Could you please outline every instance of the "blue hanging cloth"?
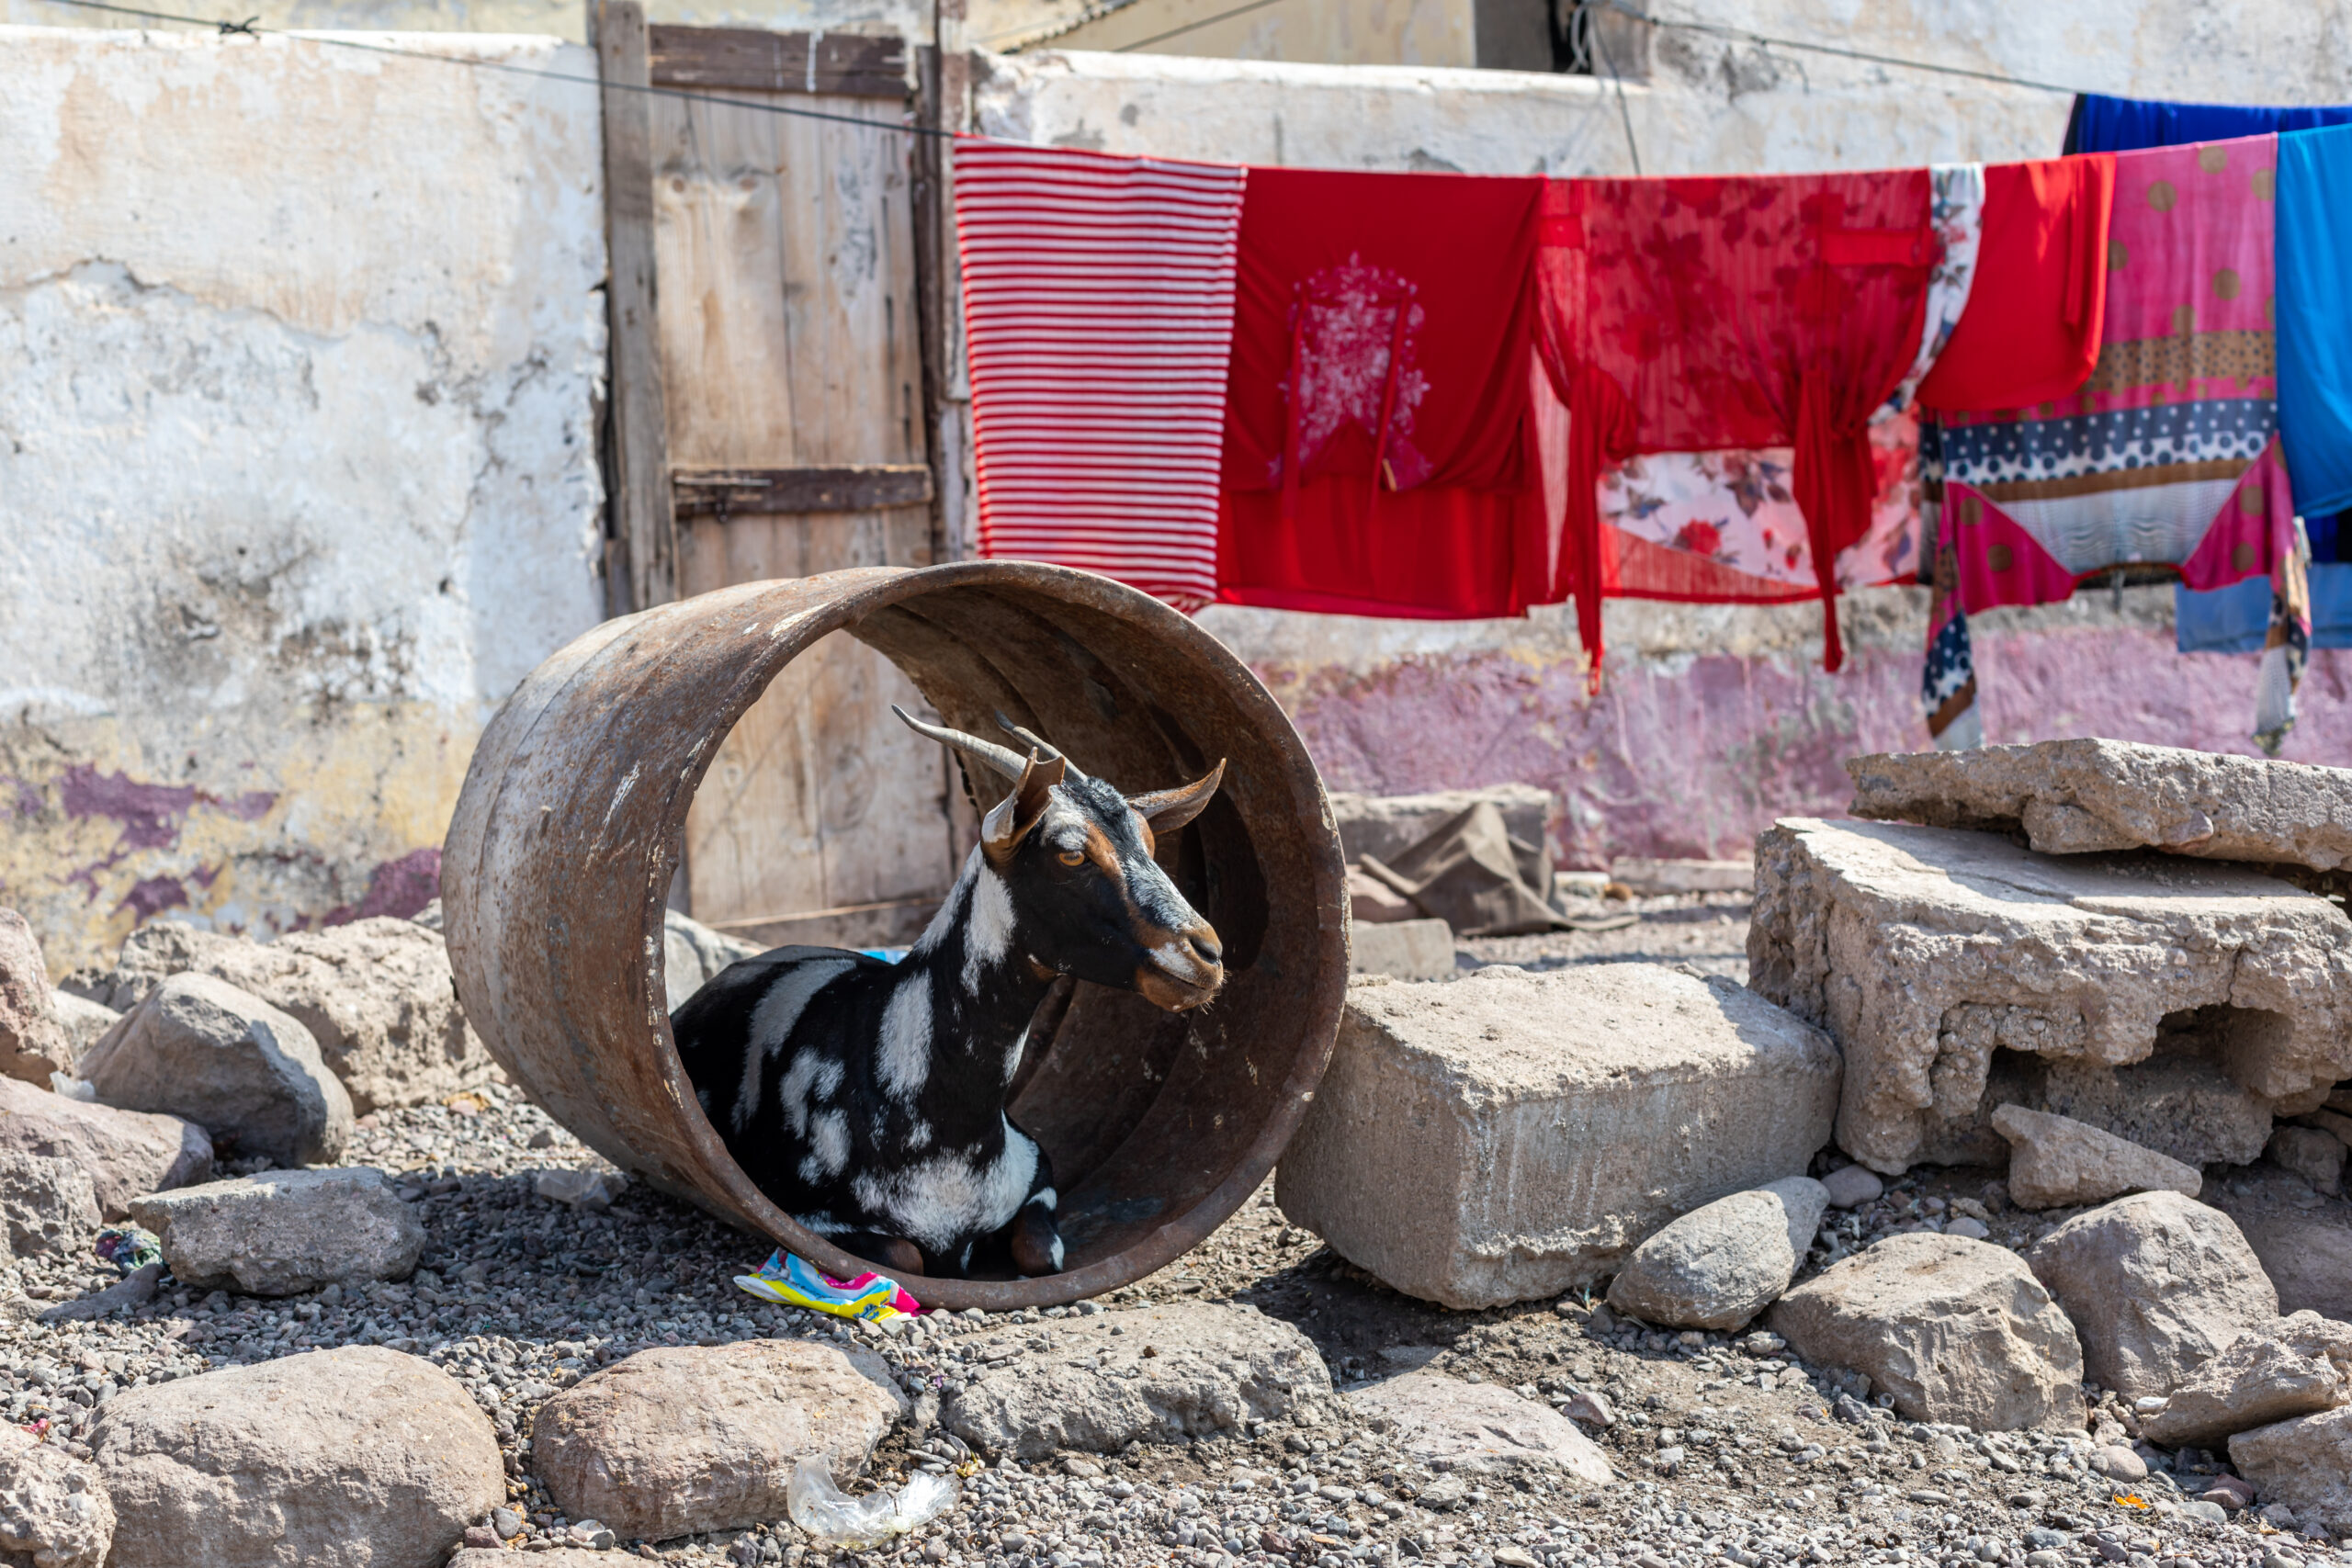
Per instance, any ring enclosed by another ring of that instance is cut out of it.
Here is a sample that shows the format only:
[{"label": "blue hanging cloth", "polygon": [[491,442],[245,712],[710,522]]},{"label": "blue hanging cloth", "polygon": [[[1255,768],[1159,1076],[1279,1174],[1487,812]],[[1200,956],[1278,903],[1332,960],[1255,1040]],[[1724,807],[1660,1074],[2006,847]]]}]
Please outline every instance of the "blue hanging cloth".
[{"label": "blue hanging cloth", "polygon": [[[2352,299],[2344,283],[2352,273],[2352,125],[2280,136],[2277,175],[2275,333],[2281,445],[2298,512],[2330,519],[2352,505]],[[2320,555],[2320,539],[2312,538],[2314,560],[2333,558]]]},{"label": "blue hanging cloth", "polygon": [[2085,94],[2076,96],[2063,150],[2064,153],[2115,152],[2352,124],[2352,105],[2295,107],[2214,105],[2143,100]]}]

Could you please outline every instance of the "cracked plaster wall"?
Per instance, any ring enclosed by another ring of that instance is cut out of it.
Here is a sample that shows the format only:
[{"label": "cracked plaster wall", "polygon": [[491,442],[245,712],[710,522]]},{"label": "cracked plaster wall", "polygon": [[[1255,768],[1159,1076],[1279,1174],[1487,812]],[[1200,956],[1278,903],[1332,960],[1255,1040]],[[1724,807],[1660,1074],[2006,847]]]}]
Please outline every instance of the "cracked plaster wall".
[{"label": "cracked plaster wall", "polygon": [[[162,913],[259,934],[368,913],[410,911],[432,896],[440,840],[475,739],[494,705],[538,660],[602,615],[593,410],[605,349],[600,152],[594,95],[519,76],[288,40],[0,28],[0,897],[27,914],[57,971],[105,957],[140,919]],[[413,36],[384,43],[593,75],[588,52],[545,39]]]}]

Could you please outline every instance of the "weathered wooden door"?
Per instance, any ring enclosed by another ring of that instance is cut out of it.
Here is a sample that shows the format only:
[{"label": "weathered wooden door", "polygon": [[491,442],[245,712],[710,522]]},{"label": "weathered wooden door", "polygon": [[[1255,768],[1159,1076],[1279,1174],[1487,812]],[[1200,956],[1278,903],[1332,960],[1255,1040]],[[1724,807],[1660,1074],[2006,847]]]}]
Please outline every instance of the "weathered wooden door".
[{"label": "weathered wooden door", "polygon": [[[650,83],[711,96],[647,97],[653,310],[679,596],[737,583],[873,564],[920,565],[932,559],[933,529],[925,408],[906,48],[896,39],[656,26],[647,30]],[[942,751],[890,717],[891,703],[925,712],[912,686],[880,655],[839,633],[797,660],[739,724],[711,766],[690,817],[685,854],[688,907],[697,919],[764,943],[873,944],[907,941],[952,882],[956,861],[949,768]],[[764,105],[819,109],[850,124],[763,112]]]}]

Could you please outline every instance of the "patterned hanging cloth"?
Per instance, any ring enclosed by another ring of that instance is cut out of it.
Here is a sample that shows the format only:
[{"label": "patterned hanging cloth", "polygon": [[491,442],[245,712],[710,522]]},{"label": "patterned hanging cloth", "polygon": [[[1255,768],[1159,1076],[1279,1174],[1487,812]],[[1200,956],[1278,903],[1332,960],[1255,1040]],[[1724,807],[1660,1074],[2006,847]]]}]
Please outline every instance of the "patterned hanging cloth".
[{"label": "patterned hanging cloth", "polygon": [[2257,678],[2256,716],[2253,737],[2267,755],[2277,758],[2285,739],[2296,723],[2296,698],[2312,644],[2312,599],[2308,577],[2312,549],[2301,519],[2293,522],[2293,545],[2273,564],[2271,620]]}]

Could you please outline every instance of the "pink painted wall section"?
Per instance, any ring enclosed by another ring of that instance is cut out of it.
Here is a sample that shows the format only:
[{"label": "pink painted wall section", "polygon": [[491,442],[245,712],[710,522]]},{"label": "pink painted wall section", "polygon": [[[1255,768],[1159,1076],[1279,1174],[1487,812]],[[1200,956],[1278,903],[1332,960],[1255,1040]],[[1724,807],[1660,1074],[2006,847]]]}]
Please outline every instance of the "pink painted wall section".
[{"label": "pink painted wall section", "polygon": [[[1408,656],[1372,671],[1259,667],[1292,714],[1331,787],[1387,795],[1523,781],[1551,789],[1564,803],[1557,848],[1568,867],[1601,867],[1611,856],[1736,857],[1747,854],[1755,833],[1780,816],[1841,816],[1851,795],[1842,761],[1862,752],[1924,749],[1928,742],[1917,712],[1918,653],[1885,646],[1859,649],[1837,676],[1793,650],[1748,655],[1708,653],[1611,662],[1600,694],[1586,698],[1580,659],[1505,648]],[[2177,655],[2167,633],[2128,626],[1978,636],[1976,655],[1988,742],[2094,736],[2250,755],[2256,656]],[[2288,759],[2352,768],[2352,651],[2315,652],[2301,689],[2299,722],[2283,752]]]}]

